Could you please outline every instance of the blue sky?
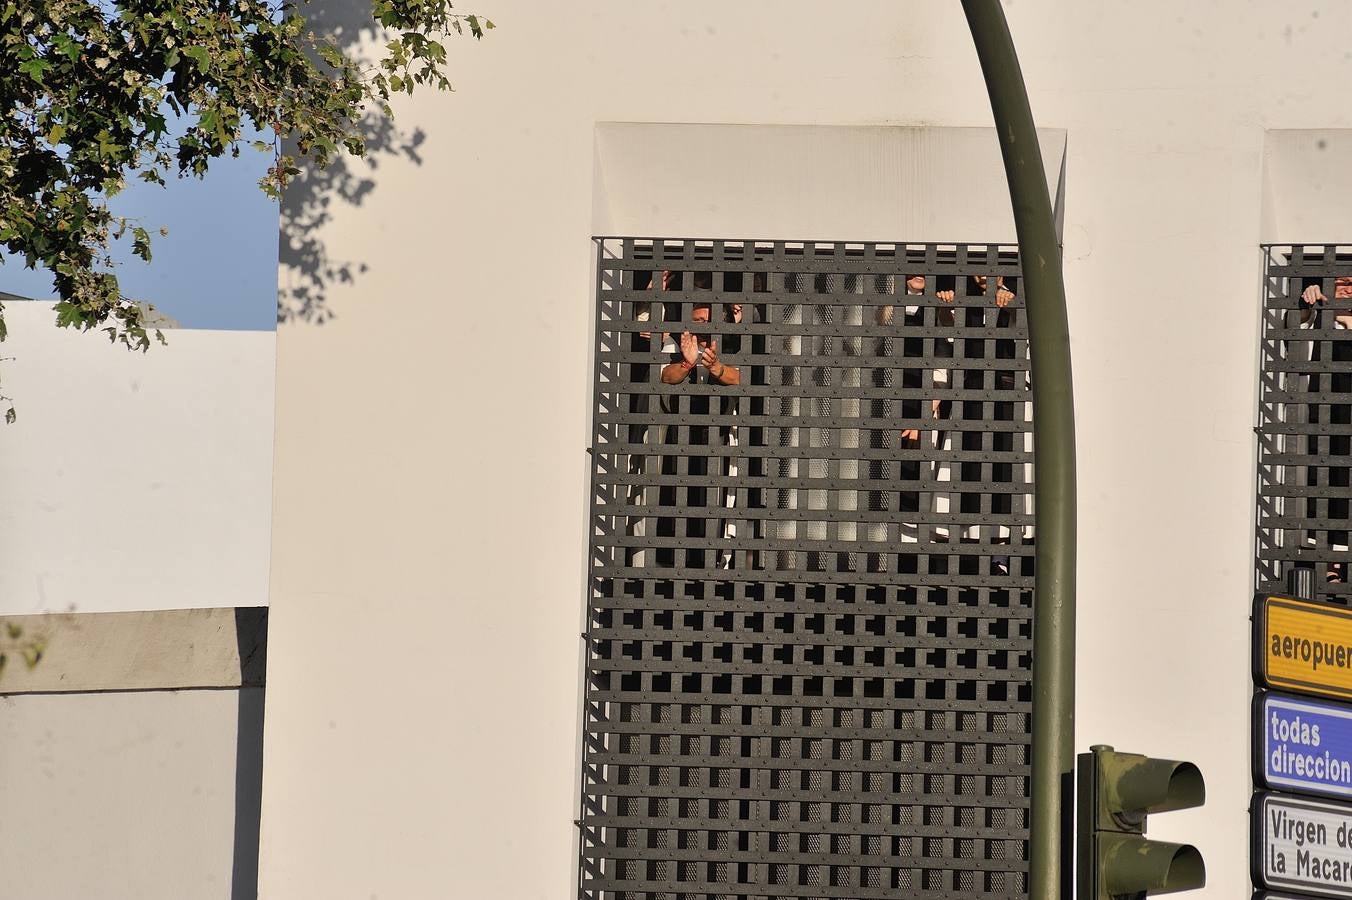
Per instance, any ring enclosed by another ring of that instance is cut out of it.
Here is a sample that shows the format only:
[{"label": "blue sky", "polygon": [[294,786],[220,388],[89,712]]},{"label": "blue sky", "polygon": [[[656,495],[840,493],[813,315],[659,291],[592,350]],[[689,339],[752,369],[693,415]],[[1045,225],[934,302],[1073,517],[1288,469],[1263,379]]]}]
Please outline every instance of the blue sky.
[{"label": "blue sky", "polygon": [[[113,212],[135,218],[152,233],[153,259],[148,265],[132,255],[129,240],[113,248],[123,295],[150,302],[187,328],[242,330],[273,330],[276,326],[279,208],[256,185],[271,163],[271,157],[244,146],[239,157],[214,160],[206,179],[171,180],[164,189],[135,179],[112,201]],[[0,255],[0,291],[38,299],[55,297],[50,272],[26,269],[23,260]],[[170,232],[161,238],[156,231],[162,225]]]}]

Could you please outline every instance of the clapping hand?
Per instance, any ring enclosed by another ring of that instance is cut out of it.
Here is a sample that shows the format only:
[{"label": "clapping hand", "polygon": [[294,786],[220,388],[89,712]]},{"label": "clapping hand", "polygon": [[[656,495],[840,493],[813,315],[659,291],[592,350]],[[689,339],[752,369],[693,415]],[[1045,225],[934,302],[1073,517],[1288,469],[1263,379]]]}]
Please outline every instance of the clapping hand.
[{"label": "clapping hand", "polygon": [[680,340],[680,351],[683,358],[688,365],[692,367],[699,363],[701,355],[701,350],[697,338],[691,333],[687,331],[682,333]]}]

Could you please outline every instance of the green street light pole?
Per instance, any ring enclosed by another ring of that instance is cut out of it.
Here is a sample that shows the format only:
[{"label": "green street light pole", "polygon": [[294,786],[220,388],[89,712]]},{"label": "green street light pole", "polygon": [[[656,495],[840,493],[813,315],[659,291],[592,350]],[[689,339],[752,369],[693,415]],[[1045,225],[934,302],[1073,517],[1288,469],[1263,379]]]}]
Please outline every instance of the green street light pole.
[{"label": "green street light pole", "polygon": [[1033,631],[1032,782],[1031,791],[1030,900],[1057,900],[1070,897],[1069,828],[1074,778],[1074,718],[1076,490],[1073,402],[1068,325],[1060,252],[1039,144],[1017,56],[999,0],[963,0],[963,6],[984,74],[1008,179],[1023,272],[1023,295],[1027,309],[1034,413],[1034,471],[1037,526]]}]

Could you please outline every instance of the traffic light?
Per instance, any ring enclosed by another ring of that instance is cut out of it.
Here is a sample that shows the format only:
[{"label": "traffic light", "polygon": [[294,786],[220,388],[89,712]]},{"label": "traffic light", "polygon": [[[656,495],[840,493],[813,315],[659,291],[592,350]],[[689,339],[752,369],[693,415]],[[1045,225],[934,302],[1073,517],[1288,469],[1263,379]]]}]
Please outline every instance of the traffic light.
[{"label": "traffic light", "polygon": [[1078,756],[1078,900],[1138,900],[1147,896],[1195,889],[1205,886],[1205,864],[1198,850],[1190,845],[1152,841],[1144,837],[1147,814],[1201,806],[1205,800],[1205,783],[1200,771],[1193,763],[1150,758],[1143,755],[1117,752],[1101,744]]}]

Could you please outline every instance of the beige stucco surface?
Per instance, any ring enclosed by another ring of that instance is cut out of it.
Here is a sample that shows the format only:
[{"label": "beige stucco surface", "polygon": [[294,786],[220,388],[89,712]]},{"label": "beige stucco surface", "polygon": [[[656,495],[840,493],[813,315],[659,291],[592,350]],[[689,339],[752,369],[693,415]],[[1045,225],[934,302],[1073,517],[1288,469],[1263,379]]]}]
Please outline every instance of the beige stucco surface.
[{"label": "beige stucco surface", "polygon": [[[250,896],[247,883],[233,893],[236,846],[236,757],[239,690],[0,696],[0,791],[6,811],[0,818],[0,895],[29,900],[185,900],[228,900]],[[245,817],[252,815],[252,802],[246,798]],[[256,697],[262,689],[244,692]]]},{"label": "beige stucco surface", "polygon": [[[403,124],[427,131],[420,162],[385,160],[361,208],[339,208],[325,236],[333,253],[371,266],[352,285],[333,288],[331,323],[280,331],[269,689],[261,883],[264,898],[571,897],[586,471],[592,231],[597,194],[597,124],[620,121],[865,126],[989,126],[984,87],[957,3],[529,3],[495,0],[475,7],[500,25],[481,45],[451,44],[457,93],[399,104]],[[1103,4],[1019,0],[1006,5],[1040,125],[1066,130],[1065,268],[1075,360],[1080,469],[1079,743],[1196,760],[1210,786],[1206,809],[1158,817],[1151,833],[1195,841],[1210,863],[1206,897],[1231,899],[1247,892],[1248,621],[1259,238],[1263,214],[1265,129],[1352,128],[1343,88],[1352,81],[1352,11],[1331,3],[1228,2]],[[970,196],[955,185],[948,202],[1006,208],[1004,195]],[[1312,200],[1342,205],[1348,185]],[[919,230],[896,240],[953,240]],[[1292,237],[1352,240],[1352,225],[1335,234]],[[786,171],[786,191],[812,176]],[[728,207],[756,197],[727,195]]]},{"label": "beige stucco surface", "polygon": [[[930,241],[1013,241],[1014,226],[1011,206],[986,200],[1006,196],[1007,188],[995,128],[884,125],[851,126],[604,122],[596,125],[592,233],[596,235],[698,236],[702,238],[810,240],[892,241],[903,235],[927,235]],[[1045,174],[1053,200],[1057,195],[1065,157],[1066,132],[1047,127],[1038,133]]]},{"label": "beige stucco surface", "polygon": [[1327,239],[1324,234],[1347,240],[1349,229],[1346,203],[1337,201],[1348,196],[1347,172],[1352,169],[1352,129],[1295,128],[1268,131],[1265,136],[1263,212],[1261,238],[1264,242],[1285,243]]}]

